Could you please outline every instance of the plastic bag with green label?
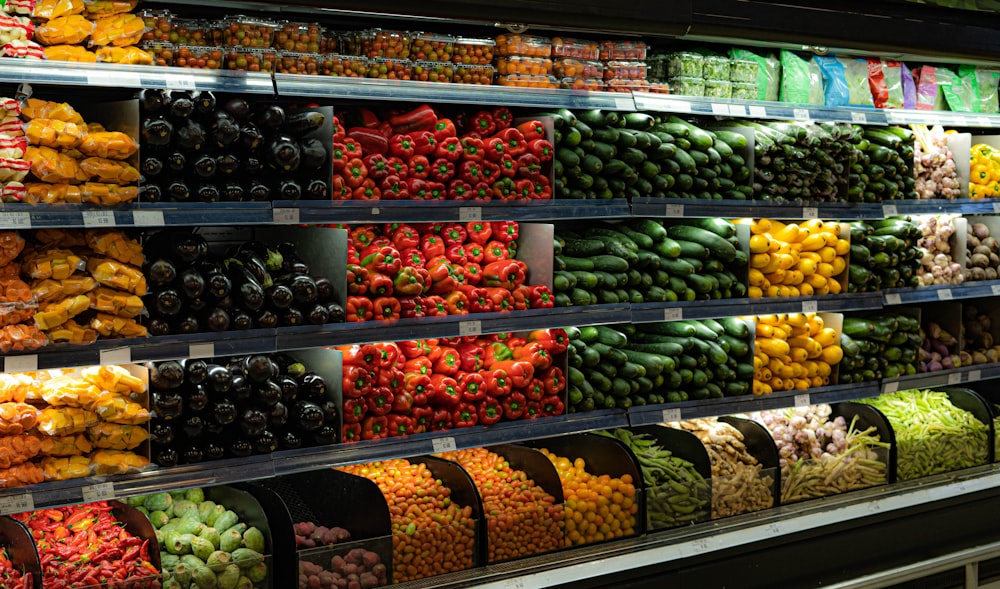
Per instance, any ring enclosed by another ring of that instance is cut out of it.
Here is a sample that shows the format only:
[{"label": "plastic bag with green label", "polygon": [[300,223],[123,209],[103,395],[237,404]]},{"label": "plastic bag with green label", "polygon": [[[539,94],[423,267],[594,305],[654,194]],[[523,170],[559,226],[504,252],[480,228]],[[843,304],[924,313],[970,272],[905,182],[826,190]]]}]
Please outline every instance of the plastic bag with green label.
[{"label": "plastic bag with green label", "polygon": [[946,68],[938,67],[936,71],[937,80],[948,108],[952,111],[959,112],[973,112],[973,106],[974,98],[978,103],[978,97],[975,97],[972,82],[973,77],[968,76],[963,77]]},{"label": "plastic bag with green label", "polygon": [[756,84],[758,89],[757,100],[778,101],[780,95],[781,81],[781,62],[772,55],[764,57],[744,49],[732,48],[729,52],[730,59],[750,59],[758,63]]},{"label": "plastic bag with green label", "polygon": [[1000,72],[987,68],[968,65],[961,65],[958,70],[958,75],[961,79],[963,87],[970,86],[972,90],[972,97],[970,102],[971,112],[975,112],[991,114],[998,112],[998,99],[997,92],[1000,79]]},{"label": "plastic bag with green label", "polygon": [[787,103],[821,105],[825,102],[823,94],[823,79],[818,65],[811,61],[807,61],[786,50],[782,50],[780,56],[782,70],[780,100]]}]

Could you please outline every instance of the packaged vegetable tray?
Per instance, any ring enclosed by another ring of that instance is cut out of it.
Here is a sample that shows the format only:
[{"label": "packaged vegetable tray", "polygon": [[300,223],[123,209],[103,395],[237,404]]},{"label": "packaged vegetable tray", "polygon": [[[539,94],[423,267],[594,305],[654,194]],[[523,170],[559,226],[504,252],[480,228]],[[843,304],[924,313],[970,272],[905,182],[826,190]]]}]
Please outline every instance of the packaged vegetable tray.
[{"label": "packaged vegetable tray", "polygon": [[758,63],[751,59],[732,59],[730,62],[730,82],[752,83],[756,83],[758,72]]},{"label": "packaged vegetable tray", "polygon": [[202,46],[180,45],[175,48],[174,66],[201,69],[217,70],[222,68],[223,62],[223,50],[221,47],[209,46]]},{"label": "packaged vegetable tray", "polygon": [[411,43],[410,58],[416,61],[441,62],[451,62],[455,48],[455,37],[448,35],[444,35],[428,33],[413,33],[413,37]]},{"label": "packaged vegetable tray", "polygon": [[741,100],[756,100],[759,95],[759,89],[756,83],[749,83],[733,82],[731,85],[731,98]]},{"label": "packaged vegetable tray", "polygon": [[421,61],[416,61],[413,65],[412,79],[418,81],[436,82],[451,83],[454,75],[454,65],[446,61],[441,62]]},{"label": "packaged vegetable tray", "polygon": [[604,90],[610,92],[628,92],[639,91],[644,92],[649,90],[650,83],[645,80],[623,79],[605,79],[604,84]]},{"label": "packaged vegetable tray", "polygon": [[460,83],[484,85],[492,85],[495,74],[495,68],[491,65],[465,64],[456,64],[452,79],[453,83]]},{"label": "packaged vegetable tray", "polygon": [[552,57],[563,57],[574,58],[584,60],[598,60],[600,57],[600,49],[599,44],[595,41],[570,38],[564,38],[556,37],[552,39],[552,48],[551,53]]},{"label": "packaged vegetable tray", "polygon": [[705,96],[706,85],[705,80],[701,78],[685,77],[673,77],[668,80],[671,89],[671,93],[676,95],[696,97],[701,97]]},{"label": "packaged vegetable tray", "polygon": [[144,41],[138,47],[150,56],[153,65],[160,66],[172,66],[174,63],[175,47],[172,43],[159,41]]},{"label": "packaged vegetable tray", "polygon": [[231,47],[271,48],[274,39],[277,23],[267,20],[237,15],[225,18],[221,22],[223,45]]},{"label": "packaged vegetable tray", "polygon": [[603,78],[585,78],[563,77],[559,82],[560,88],[567,89],[589,91],[603,91],[605,84]]},{"label": "packaged vegetable tray", "polygon": [[324,75],[343,77],[366,77],[368,70],[368,60],[362,57],[354,56],[331,54],[327,54],[320,57],[320,73]]},{"label": "packaged vegetable tray", "polygon": [[495,39],[483,38],[459,37],[455,41],[452,61],[457,64],[474,65],[491,65],[493,60],[496,43]]},{"label": "packaged vegetable tray", "polygon": [[730,58],[719,56],[707,56],[703,58],[702,69],[702,77],[707,80],[730,81],[731,71]]},{"label": "packaged vegetable tray", "polygon": [[229,50],[226,55],[224,69],[238,71],[269,72],[274,72],[277,56],[277,51],[267,48],[259,48],[237,47]]},{"label": "packaged vegetable tray", "polygon": [[709,79],[705,81],[705,89],[704,96],[710,98],[730,99],[732,96],[732,83],[727,80],[726,81]]},{"label": "packaged vegetable tray", "polygon": [[517,34],[501,34],[495,40],[496,46],[495,51],[496,55],[503,56],[523,56],[530,57],[549,58],[551,54],[552,43],[550,38],[537,36]]},{"label": "packaged vegetable tray", "polygon": [[142,41],[152,41],[171,42],[171,33],[173,29],[174,14],[167,10],[156,10],[144,9],[138,13],[145,25],[146,31],[143,36]]},{"label": "packaged vegetable tray", "polygon": [[356,36],[362,56],[373,58],[406,59],[410,57],[412,41],[411,33],[401,31],[376,28],[358,32]]},{"label": "packaged vegetable tray", "polygon": [[559,78],[594,78],[599,79],[603,78],[604,66],[600,61],[591,61],[575,58],[558,58],[553,60],[553,64],[552,73]]},{"label": "packaged vegetable tray", "polygon": [[530,75],[547,75],[552,73],[553,63],[551,59],[545,58],[518,56],[497,57],[495,66],[498,75],[503,75],[513,74]]},{"label": "packaged vegetable tray", "polygon": [[645,62],[631,61],[607,61],[603,73],[604,80],[616,80],[620,79],[635,80],[646,80],[647,68]]},{"label": "packaged vegetable tray", "polygon": [[411,80],[413,75],[413,62],[406,59],[375,58],[369,61],[368,77],[372,78],[398,80]]},{"label": "packaged vegetable tray", "polygon": [[667,62],[667,75],[670,77],[684,77],[701,78],[703,74],[704,57],[700,54],[691,52],[677,52],[669,55]]},{"label": "packaged vegetable tray", "polygon": [[614,41],[608,40],[601,42],[599,56],[600,60],[633,60],[640,61],[646,59],[647,45],[641,41]]},{"label": "packaged vegetable tray", "polygon": [[319,75],[319,64],[322,56],[314,53],[303,53],[283,51],[279,51],[276,56],[275,67],[275,72],[285,74],[314,75]]}]

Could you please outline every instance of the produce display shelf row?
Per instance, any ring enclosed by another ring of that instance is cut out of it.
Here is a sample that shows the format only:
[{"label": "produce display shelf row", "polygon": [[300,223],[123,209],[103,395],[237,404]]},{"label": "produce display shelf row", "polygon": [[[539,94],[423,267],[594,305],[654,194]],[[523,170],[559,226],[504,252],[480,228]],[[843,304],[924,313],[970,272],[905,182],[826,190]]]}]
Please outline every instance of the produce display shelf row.
[{"label": "produce display shelf row", "polygon": [[728,299],[671,303],[654,302],[630,305],[631,323],[644,323],[696,319],[716,319],[725,317],[790,313],[840,312],[882,309],[883,304],[881,294],[876,292],[819,297],[797,297],[781,299]]},{"label": "produce display shelf row", "polygon": [[975,364],[968,366],[929,373],[924,373],[903,376],[892,379],[882,379],[881,384],[881,392],[894,392],[898,390],[917,389],[925,389],[944,386],[952,386],[971,383],[1000,378],[1000,363],[988,363],[986,364]]},{"label": "produce display shelf row", "polygon": [[884,305],[889,306],[904,304],[914,304],[961,299],[965,299],[1000,296],[1000,280],[990,280],[963,283],[956,285],[938,285],[909,288],[892,289],[881,292]]},{"label": "produce display shelf row", "polygon": [[666,199],[643,197],[631,201],[631,215],[637,217],[716,217],[739,218],[745,217],[798,220],[816,218],[847,221],[860,220],[877,220],[890,216],[907,215],[938,214],[942,213],[983,215],[1000,213],[1000,200],[995,199],[919,200],[903,200],[880,203],[808,203],[794,204],[757,201]]},{"label": "produce display shelf row", "polygon": [[406,201],[277,201],[273,203],[273,218],[275,222],[297,222],[313,224],[330,223],[368,223],[394,221],[415,222],[464,221],[496,221],[507,220],[530,221],[549,221],[573,219],[616,218],[631,217],[633,213],[626,198],[618,198],[606,200],[559,200],[516,202]]},{"label": "produce display shelf row", "polygon": [[713,417],[817,404],[843,402],[878,396],[882,392],[878,382],[870,382],[827,386],[801,391],[783,391],[761,396],[747,396],[684,402],[658,405],[634,406],[627,410],[629,423],[633,427],[656,424],[665,422],[708,417]]}]

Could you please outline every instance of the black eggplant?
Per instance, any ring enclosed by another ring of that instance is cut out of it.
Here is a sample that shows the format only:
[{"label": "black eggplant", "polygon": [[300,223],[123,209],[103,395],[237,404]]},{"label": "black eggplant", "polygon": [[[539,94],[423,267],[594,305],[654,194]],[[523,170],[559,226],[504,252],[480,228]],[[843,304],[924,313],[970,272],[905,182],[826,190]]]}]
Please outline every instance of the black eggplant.
[{"label": "black eggplant", "polygon": [[298,182],[292,179],[285,179],[280,182],[278,188],[278,195],[281,200],[299,200],[302,196],[302,189]]},{"label": "black eggplant", "polygon": [[147,329],[150,335],[155,336],[160,336],[169,335],[171,332],[171,326],[167,320],[160,318],[151,318],[147,324]]},{"label": "black eggplant", "polygon": [[209,415],[213,422],[223,426],[231,424],[236,420],[237,414],[237,409],[235,405],[227,399],[223,399],[212,403],[209,409]]},{"label": "black eggplant", "polygon": [[237,120],[243,120],[249,117],[251,113],[251,110],[249,104],[244,98],[234,97],[227,101],[223,106],[223,110]]},{"label": "black eggplant", "polygon": [[249,400],[252,390],[252,383],[248,380],[244,374],[238,374],[233,376],[232,383],[232,387],[229,392],[229,395],[232,400],[239,403]]},{"label": "black eggplant", "polygon": [[290,306],[293,301],[294,296],[290,288],[284,285],[273,285],[265,291],[265,295],[269,304],[276,309],[284,309]]},{"label": "black eggplant", "polygon": [[251,396],[252,401],[262,407],[272,407],[281,400],[281,389],[279,385],[272,380],[268,380],[263,383],[256,385]]},{"label": "black eggplant", "polygon": [[209,385],[213,393],[221,394],[225,394],[229,392],[233,386],[234,375],[226,368],[220,365],[213,364],[207,367],[206,381]]},{"label": "black eggplant", "polygon": [[169,120],[159,117],[146,119],[142,124],[141,137],[144,143],[152,147],[164,147],[169,146],[173,137],[173,125]]},{"label": "black eggplant", "polygon": [[[197,317],[191,314],[181,316],[179,320],[175,320],[176,330],[179,333],[185,334],[200,333],[200,322]],[[196,312],[200,309],[193,308],[189,302],[187,307],[191,312]],[[201,298],[195,301],[204,302]],[[208,305],[207,304],[200,306],[203,308]]]},{"label": "black eggplant", "polygon": [[262,354],[258,354],[245,357],[241,363],[244,373],[251,382],[257,384],[264,383],[271,379],[279,377],[279,369],[276,363],[272,361],[269,356]]},{"label": "black eggplant", "polygon": [[166,166],[163,159],[157,156],[151,156],[144,158],[140,166],[142,172],[145,176],[154,177],[159,175]]},{"label": "black eggplant", "polygon": [[231,291],[232,285],[229,279],[222,273],[221,268],[214,264],[206,263],[198,266],[198,270],[201,274],[205,282],[206,290],[206,294],[215,299],[221,299],[227,297]]},{"label": "black eggplant", "polygon": [[328,318],[329,323],[342,323],[346,321],[346,314],[342,306],[337,303],[327,303]]},{"label": "black eggplant", "polygon": [[184,307],[180,294],[176,289],[169,288],[154,293],[154,308],[157,314],[161,316],[172,317],[178,315]]},{"label": "black eggplant", "polygon": [[153,202],[161,202],[164,197],[164,192],[160,185],[149,183],[143,183],[141,180],[141,185],[138,194],[139,201],[148,203]]},{"label": "black eggplant", "polygon": [[186,297],[190,299],[195,299],[201,297],[205,290],[206,285],[205,280],[201,273],[193,267],[189,267],[182,271],[178,282],[178,286]]},{"label": "black eggplant", "polygon": [[194,444],[190,444],[185,446],[181,455],[184,463],[198,463],[203,461],[204,457],[203,451],[201,450],[200,446]]},{"label": "black eggplant", "polygon": [[253,453],[253,446],[252,442],[244,438],[240,438],[232,442],[229,447],[229,453],[234,457],[242,458],[251,456]]},{"label": "black eggplant", "polygon": [[203,446],[204,456],[206,460],[218,460],[224,458],[226,454],[225,448],[219,444],[208,440]]},{"label": "black eggplant", "polygon": [[302,398],[309,401],[320,402],[324,400],[327,392],[327,385],[323,377],[313,372],[308,372],[301,376],[299,383],[299,393]]},{"label": "black eggplant", "polygon": [[188,392],[186,400],[186,405],[189,410],[195,412],[199,412],[206,408],[209,402],[209,396],[207,387],[203,384],[194,385],[192,389]]},{"label": "black eggplant", "polygon": [[255,322],[258,328],[271,329],[278,326],[279,319],[276,313],[269,309],[263,309],[258,315]]},{"label": "black eggplant", "polygon": [[279,438],[279,445],[281,449],[288,450],[293,450],[301,448],[302,444],[302,439],[298,434],[290,430],[286,430]]},{"label": "black eggplant", "polygon": [[145,113],[153,113],[158,111],[164,107],[168,101],[166,94],[162,89],[142,89],[139,94],[139,102],[141,107]]},{"label": "black eggplant", "polygon": [[150,383],[153,388],[161,390],[175,389],[181,386],[184,382],[185,377],[183,368],[179,362],[173,361],[163,361],[165,362],[153,363],[150,373]]},{"label": "black eggplant", "polygon": [[219,175],[226,176],[230,176],[237,173],[240,167],[240,161],[234,154],[223,154],[216,157],[216,170]]},{"label": "black eggplant", "polygon": [[221,199],[221,193],[216,185],[213,184],[203,183],[196,188],[196,192],[199,202],[219,202]]},{"label": "black eggplant", "polygon": [[192,438],[200,436],[204,427],[204,423],[201,417],[196,415],[197,416],[190,416],[183,420],[181,427],[183,432],[187,437]]},{"label": "black eggplant", "polygon": [[214,176],[216,172],[216,159],[210,155],[204,155],[204,154],[197,157],[192,164],[192,169],[196,175],[202,178],[209,178]]},{"label": "black eggplant", "polygon": [[323,113],[315,111],[309,111],[294,114],[288,116],[283,128],[284,131],[296,136],[302,136],[318,130],[324,125],[326,118]]},{"label": "black eggplant", "polygon": [[240,184],[234,183],[227,183],[222,190],[222,200],[226,202],[242,202],[246,196],[246,193],[244,189]]},{"label": "black eggplant", "polygon": [[195,105],[190,93],[185,91],[171,91],[169,99],[169,112],[171,116],[177,119],[188,119],[195,110]]},{"label": "black eggplant", "polygon": [[317,288],[317,302],[326,303],[332,301],[335,297],[335,291],[334,286],[328,278],[320,276],[314,276],[313,279]]},{"label": "black eggplant", "polygon": [[294,274],[281,276],[275,280],[275,284],[286,286],[292,291],[294,302],[298,304],[310,304],[315,303],[318,299],[318,287],[313,279],[305,273],[301,274]]},{"label": "black eggplant", "polygon": [[163,286],[173,282],[177,275],[176,266],[168,260],[162,259],[157,259],[150,264],[148,269],[145,274],[149,283],[154,286]]},{"label": "black eggplant", "polygon": [[183,363],[185,372],[185,378],[186,382],[193,385],[204,383],[208,376],[208,365],[204,360],[196,359],[192,360],[188,360]]},{"label": "black eggplant", "polygon": [[278,447],[278,440],[274,433],[268,430],[266,430],[257,435],[254,441],[254,449],[256,453],[263,454],[271,453],[277,451]]},{"label": "black eggplant", "polygon": [[242,262],[234,258],[229,258],[224,262],[225,272],[233,286],[233,293],[238,299],[239,306],[250,311],[258,311],[264,306],[265,300],[263,287],[256,280],[254,276],[245,266]]},{"label": "black eggplant", "polygon": [[289,411],[286,405],[282,402],[278,402],[271,407],[268,416],[268,426],[274,428],[280,428],[288,422],[289,416]]},{"label": "black eggplant", "polygon": [[328,445],[337,444],[339,436],[336,426],[330,425],[323,425],[320,429],[313,433],[312,438],[315,445]]},{"label": "black eggplant", "polygon": [[265,148],[266,159],[268,163],[273,169],[286,173],[290,173],[294,172],[299,168],[301,161],[301,150],[297,141],[288,135],[282,135],[280,134],[275,136],[270,140]]},{"label": "black eggplant", "polygon": [[169,420],[175,419],[181,415],[183,411],[183,400],[180,394],[167,391],[159,391],[152,394],[153,402],[153,408],[158,419]]},{"label": "black eggplant", "polygon": [[155,455],[154,460],[159,466],[166,467],[172,467],[177,465],[179,460],[178,455],[175,449],[171,447],[167,447],[159,450]]},{"label": "black eggplant", "polygon": [[257,202],[261,202],[269,200],[271,193],[271,189],[265,184],[257,180],[252,180],[248,189],[248,194],[251,201]]},{"label": "black eggplant", "polygon": [[276,271],[282,269],[283,260],[283,256],[275,249],[270,248],[265,244],[259,241],[249,241],[242,243],[238,250],[248,250],[252,252],[263,261],[266,269],[270,272]]},{"label": "black eggplant", "polygon": [[[171,257],[184,264],[196,264],[205,258],[208,253],[208,245],[205,239],[201,235],[189,232],[182,232],[177,234],[169,233]],[[167,237],[168,233],[163,236]]]},{"label": "black eggplant", "polygon": [[251,408],[246,410],[239,416],[238,421],[240,428],[246,435],[253,436],[258,435],[266,429],[267,423],[267,418],[266,414],[258,409]]},{"label": "black eggplant", "polygon": [[201,91],[193,94],[192,98],[193,98],[197,112],[201,114],[211,114],[215,111],[217,103],[215,95],[209,91]]},{"label": "black eggplant", "polygon": [[226,367],[234,376],[240,376],[245,377],[246,373],[244,365],[245,356],[235,356],[227,359]]},{"label": "black eggplant", "polygon": [[295,404],[293,415],[295,422],[301,430],[309,432],[316,431],[322,427],[324,417],[322,408],[314,403],[306,401],[300,401]]},{"label": "black eggplant", "polygon": [[305,139],[300,142],[301,162],[301,167],[310,170],[318,169],[324,166],[329,160],[329,155],[323,143],[317,139]]},{"label": "black eggplant", "polygon": [[253,319],[249,313],[242,309],[235,309],[230,313],[231,317],[231,321],[233,329],[240,330],[247,330],[253,328]]},{"label": "black eggplant", "polygon": [[150,436],[151,442],[160,445],[167,445],[172,443],[175,438],[175,434],[173,428],[169,425],[158,421],[154,421],[151,426],[150,431]]},{"label": "black eggplant", "polygon": [[263,163],[258,157],[248,157],[244,159],[244,165],[243,163],[244,171],[248,174],[257,174],[263,172],[264,168]]},{"label": "black eggplant", "polygon": [[174,141],[176,146],[183,149],[188,150],[198,151],[202,149],[206,142],[206,136],[205,131],[201,124],[193,120],[189,120],[185,123],[179,124],[174,128]]},{"label": "black eggplant", "polygon": [[214,422],[214,420],[206,421],[204,432],[207,437],[211,437],[215,439],[220,439],[226,430],[226,426],[220,425]]},{"label": "black eggplant", "polygon": [[279,315],[279,326],[298,326],[304,324],[305,320],[305,317],[301,311],[294,307],[290,307],[283,310]]},{"label": "black eggplant", "polygon": [[308,266],[301,258],[298,254],[295,244],[288,242],[284,242],[277,245],[277,250],[282,256],[283,263],[282,268],[287,272],[292,273],[311,274]]},{"label": "black eggplant", "polygon": [[312,200],[321,200],[328,199],[331,197],[328,185],[326,181],[318,179],[310,180],[305,190],[305,197]]},{"label": "black eggplant", "polygon": [[334,401],[326,401],[321,406],[324,412],[324,423],[327,425],[336,425],[339,413],[337,405]]},{"label": "black eggplant", "polygon": [[217,307],[228,312],[235,308],[234,300],[231,292],[231,294],[215,302]]},{"label": "black eggplant", "polygon": [[239,130],[239,142],[243,149],[248,152],[254,152],[263,144],[264,136],[260,129],[256,125],[248,123],[241,126]]},{"label": "black eggplant", "polygon": [[191,193],[189,186],[184,180],[174,180],[167,185],[167,193],[173,201],[186,201],[190,199]]},{"label": "black eggplant", "polygon": [[210,128],[214,143],[219,149],[225,149],[231,146],[240,139],[240,127],[230,115],[224,112],[216,112],[212,120]]},{"label": "black eggplant", "polygon": [[230,325],[230,319],[229,315],[224,309],[216,307],[209,312],[205,319],[205,323],[210,331],[220,332],[228,330]]},{"label": "black eggplant", "polygon": [[187,159],[183,153],[179,151],[175,151],[166,156],[166,162],[167,166],[171,171],[178,172],[182,172],[185,170]]},{"label": "black eggplant", "polygon": [[[249,242],[240,246],[233,251],[230,255],[241,262],[244,266],[253,276],[259,285],[266,289],[273,285],[273,280],[269,272],[264,258],[258,252],[256,248],[252,249],[248,245],[256,242]],[[265,246],[264,251],[267,251]]]},{"label": "black eggplant", "polygon": [[288,374],[280,377],[278,384],[281,389],[281,402],[287,405],[291,405],[298,399],[299,389],[298,382]]},{"label": "black eggplant", "polygon": [[283,108],[275,105],[269,105],[253,113],[252,119],[262,129],[269,131],[277,131],[286,122],[286,114]]},{"label": "black eggplant", "polygon": [[306,314],[307,321],[314,325],[322,325],[329,322],[329,315],[326,307],[321,304],[317,303],[312,306]]}]

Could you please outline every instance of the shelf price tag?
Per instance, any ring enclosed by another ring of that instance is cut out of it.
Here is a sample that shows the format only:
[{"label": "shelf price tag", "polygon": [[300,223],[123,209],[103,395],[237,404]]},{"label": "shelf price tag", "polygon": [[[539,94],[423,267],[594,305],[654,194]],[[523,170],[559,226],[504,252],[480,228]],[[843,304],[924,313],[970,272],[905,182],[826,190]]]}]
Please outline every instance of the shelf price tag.
[{"label": "shelf price tag", "polygon": [[851,121],[856,124],[867,124],[868,121],[866,113],[857,111],[851,111]]},{"label": "shelf price tag", "polygon": [[963,116],[955,116],[952,121],[952,124],[959,127],[963,127],[968,124],[966,118]]},{"label": "shelf price tag", "polygon": [[678,321],[683,320],[683,308],[668,308],[664,310],[664,321]]},{"label": "shelf price tag", "polygon": [[1000,214],[1000,201],[998,201],[992,203],[993,211],[995,213]]},{"label": "shelf price tag", "polygon": [[868,503],[867,508],[869,512],[873,514],[881,512],[881,505],[879,500],[873,500]]},{"label": "shelf price tag", "polygon": [[380,215],[380,208],[372,208],[371,210],[371,214],[374,215]]},{"label": "shelf price tag", "polygon": [[196,90],[196,80],[194,76],[186,75],[172,75],[164,77],[164,80],[167,85],[168,89],[189,90]]},{"label": "shelf price tag", "polygon": [[84,486],[81,488],[83,501],[88,503],[90,502],[111,500],[115,498],[114,486],[115,485],[111,482],[97,484]]},{"label": "shelf price tag", "polygon": [[667,112],[690,113],[692,109],[691,103],[682,100],[666,99],[662,99],[657,102],[656,108]]},{"label": "shelf price tag", "polygon": [[189,347],[189,352],[188,357],[193,359],[198,358],[210,358],[215,356],[215,343],[203,343],[201,344],[191,344]]},{"label": "shelf price tag", "polygon": [[299,224],[300,212],[298,208],[275,208],[273,211],[273,222],[277,224]]},{"label": "shelf price tag", "polygon": [[899,381],[889,381],[887,382],[883,382],[882,391],[884,393],[892,393],[897,391],[899,387]]},{"label": "shelf price tag", "polygon": [[525,581],[521,578],[517,578],[508,580],[505,585],[505,589],[525,589],[527,585]]},{"label": "shelf price tag", "polygon": [[891,216],[895,216],[898,214],[897,207],[894,205],[887,204],[882,206],[884,216],[888,217]]},{"label": "shelf price tag", "polygon": [[724,116],[728,116],[730,112],[729,109],[729,105],[725,104],[720,104],[714,103],[711,105],[712,113],[715,115]]},{"label": "shelf price tag", "polygon": [[948,375],[948,379],[947,381],[949,385],[956,385],[962,382],[962,373],[953,373]]},{"label": "shelf price tag", "polygon": [[664,409],[662,412],[662,422],[671,422],[680,421],[682,417],[681,414],[681,410],[678,408],[671,409]]},{"label": "shelf price tag", "polygon": [[802,407],[811,405],[810,400],[810,394],[800,394],[794,396],[793,400],[795,407]]},{"label": "shelf price tag", "polygon": [[88,85],[93,86],[118,87],[142,87],[141,79],[138,74],[127,72],[105,72],[88,72],[86,75]]},{"label": "shelf price tag", "polygon": [[976,125],[984,127],[988,127],[992,126],[992,122],[990,118],[984,116],[980,116],[976,118]]},{"label": "shelf price tag", "polygon": [[617,96],[614,100],[615,108],[619,110],[633,110],[635,106],[634,100],[629,96]]},{"label": "shelf price tag", "polygon": [[797,108],[793,110],[793,116],[795,120],[800,121],[810,121],[810,113],[809,109]]},{"label": "shelf price tag", "polygon": [[765,107],[761,106],[749,106],[749,113],[751,117],[760,118],[767,118],[767,112]]},{"label": "shelf price tag", "polygon": [[133,226],[162,227],[164,224],[164,213],[161,211],[133,211]]},{"label": "shelf price tag", "polygon": [[84,211],[82,214],[84,227],[89,228],[93,228],[112,227],[116,225],[115,215],[113,211]]},{"label": "shelf price tag", "polygon": [[768,535],[773,536],[778,536],[783,533],[781,525],[776,523],[766,525],[766,531]]},{"label": "shelf price tag", "polygon": [[819,212],[817,207],[804,207],[802,213],[802,219],[815,219],[819,217]]},{"label": "shelf price tag", "polygon": [[711,551],[711,539],[706,538],[693,541],[693,553],[697,554]]},{"label": "shelf price tag", "polygon": [[897,293],[889,293],[885,295],[885,303],[888,305],[897,305],[901,304],[902,300],[901,299],[901,295]]},{"label": "shelf price tag", "polygon": [[972,383],[973,382],[979,382],[982,378],[982,374],[981,370],[973,370],[968,373],[968,382]]},{"label": "shelf price tag", "polygon": [[991,291],[994,296],[1000,296],[1000,285],[992,285],[991,287]]},{"label": "shelf price tag", "polygon": [[461,337],[472,336],[477,336],[482,334],[482,324],[480,320],[475,320],[471,321],[461,321],[459,324],[459,334]]},{"label": "shelf price tag", "polygon": [[0,514],[5,515],[25,512],[34,510],[34,505],[32,493],[24,493],[22,494],[0,497]]},{"label": "shelf price tag", "polygon": [[747,111],[745,105],[735,104],[729,104],[729,114],[732,116],[744,117],[747,116]]},{"label": "shelf price tag", "polygon": [[435,453],[448,452],[457,450],[457,446],[454,437],[444,437],[442,438],[436,438],[432,440],[432,448]]},{"label": "shelf price tag", "polygon": [[5,373],[28,372],[37,371],[38,359],[37,355],[24,355],[22,356],[11,356],[4,358],[3,365],[3,369]]},{"label": "shelf price tag", "polygon": [[107,365],[128,364],[132,362],[131,351],[130,347],[121,347],[102,350],[100,352],[100,365]]},{"label": "shelf price tag", "polygon": [[951,289],[943,289],[938,291],[938,296],[939,300],[945,301],[953,299],[953,294]]},{"label": "shelf price tag", "polygon": [[802,304],[802,313],[814,313],[818,312],[818,301],[804,301]]},{"label": "shelf price tag", "polygon": [[30,213],[26,212],[0,212],[0,226],[7,228],[14,229],[31,228],[31,220]]},{"label": "shelf price tag", "polygon": [[477,222],[482,220],[482,207],[459,207],[459,220],[463,222]]},{"label": "shelf price tag", "polygon": [[683,217],[684,215],[685,209],[683,204],[667,204],[665,210],[665,217]]}]

